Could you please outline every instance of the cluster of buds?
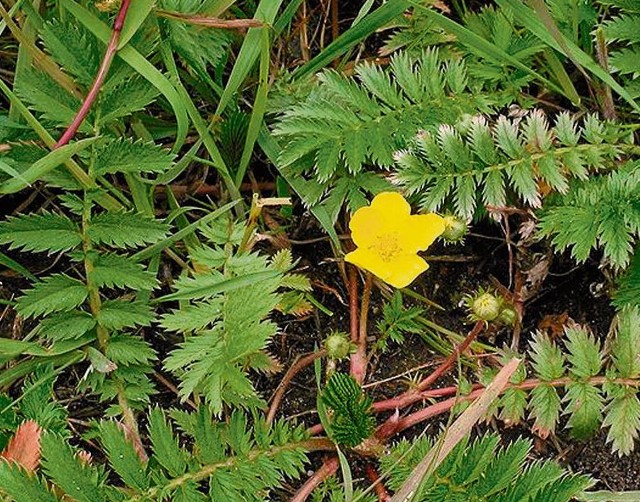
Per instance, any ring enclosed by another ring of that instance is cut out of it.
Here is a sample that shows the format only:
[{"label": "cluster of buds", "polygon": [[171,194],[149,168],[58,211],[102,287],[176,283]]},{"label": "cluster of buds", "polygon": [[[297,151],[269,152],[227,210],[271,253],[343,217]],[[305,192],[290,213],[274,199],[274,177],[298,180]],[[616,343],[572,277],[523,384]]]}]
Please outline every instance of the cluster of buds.
[{"label": "cluster of buds", "polygon": [[465,304],[469,310],[469,316],[470,320],[475,321],[481,320],[487,322],[495,322],[507,326],[513,326],[517,319],[517,313],[513,306],[502,296],[481,288],[474,295],[466,295],[464,299]]}]

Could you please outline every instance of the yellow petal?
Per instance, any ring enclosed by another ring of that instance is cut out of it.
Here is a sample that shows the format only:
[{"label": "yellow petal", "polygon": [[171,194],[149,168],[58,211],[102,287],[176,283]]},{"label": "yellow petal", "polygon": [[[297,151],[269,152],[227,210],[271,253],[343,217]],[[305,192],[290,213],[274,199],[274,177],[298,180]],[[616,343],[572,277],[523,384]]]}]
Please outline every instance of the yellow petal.
[{"label": "yellow petal", "polygon": [[420,274],[428,269],[429,265],[422,258],[415,254],[405,254],[399,256],[391,262],[386,264],[387,268],[387,275],[383,280],[396,288],[404,288],[413,282]]},{"label": "yellow petal", "polygon": [[407,286],[420,274],[429,268],[428,264],[421,258],[414,254],[406,254],[400,255],[391,262],[386,262],[381,259],[379,255],[367,249],[361,248],[349,253],[345,257],[345,261],[353,264],[372,273],[389,284],[397,288],[402,288]]},{"label": "yellow petal", "polygon": [[362,247],[352,252],[348,253],[344,260],[372,273],[382,279],[386,281],[386,277],[390,274],[388,263],[384,262],[378,254]]},{"label": "yellow petal", "polygon": [[386,219],[396,222],[398,222],[408,217],[411,212],[411,208],[409,204],[402,195],[396,192],[382,192],[375,196],[370,206],[384,215]]},{"label": "yellow petal", "polygon": [[370,206],[366,206],[359,209],[354,213],[350,220],[349,225],[354,243],[359,247],[368,247],[372,245],[376,242],[381,231],[385,231],[387,229],[382,227],[381,223],[385,218],[377,209]]},{"label": "yellow petal", "polygon": [[445,228],[444,219],[438,215],[432,213],[427,214],[412,215],[398,227],[398,232],[400,236],[400,245],[405,253],[410,253],[426,250],[435,240],[439,236],[444,232]]}]

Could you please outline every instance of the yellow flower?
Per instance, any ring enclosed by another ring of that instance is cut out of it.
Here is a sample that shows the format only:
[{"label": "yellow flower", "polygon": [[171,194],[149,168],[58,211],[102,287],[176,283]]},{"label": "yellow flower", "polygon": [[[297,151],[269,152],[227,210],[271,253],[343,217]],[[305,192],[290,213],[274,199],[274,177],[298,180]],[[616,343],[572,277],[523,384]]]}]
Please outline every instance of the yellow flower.
[{"label": "yellow flower", "polygon": [[411,215],[411,208],[403,196],[395,192],[384,192],[377,195],[369,206],[358,209],[352,217],[349,224],[354,242],[358,248],[345,256],[346,261],[371,272],[394,287],[402,288],[407,286],[430,266],[416,253],[428,248],[445,229],[444,218],[432,213],[428,214]]}]

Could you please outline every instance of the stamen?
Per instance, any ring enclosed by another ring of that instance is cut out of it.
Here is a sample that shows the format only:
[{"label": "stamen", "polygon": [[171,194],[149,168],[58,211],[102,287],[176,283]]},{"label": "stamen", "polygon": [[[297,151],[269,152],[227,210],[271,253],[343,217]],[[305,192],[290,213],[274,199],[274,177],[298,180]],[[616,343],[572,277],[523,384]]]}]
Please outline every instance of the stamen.
[{"label": "stamen", "polygon": [[390,262],[402,251],[399,242],[399,236],[396,234],[387,234],[383,236],[380,236],[372,247],[384,262]]}]

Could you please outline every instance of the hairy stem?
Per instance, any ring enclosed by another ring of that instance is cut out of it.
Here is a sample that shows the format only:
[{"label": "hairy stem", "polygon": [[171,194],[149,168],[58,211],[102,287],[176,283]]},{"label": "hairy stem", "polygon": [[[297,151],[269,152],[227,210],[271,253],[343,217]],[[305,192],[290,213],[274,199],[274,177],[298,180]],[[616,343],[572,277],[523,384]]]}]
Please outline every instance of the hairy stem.
[{"label": "hairy stem", "polygon": [[[484,386],[476,385],[470,394],[462,396],[456,396],[434,404],[399,419],[395,421],[395,427],[390,431],[384,433],[377,439],[384,439],[435,416],[449,412],[454,405],[463,401],[476,399],[485,390]],[[542,385],[547,385],[555,387],[562,387],[576,381],[568,376],[548,381],[537,379],[529,379],[517,384],[507,384],[503,390],[513,389],[530,390]],[[612,379],[605,376],[596,376],[585,380],[584,382],[593,385],[603,385],[607,383],[640,387],[640,379],[622,378],[616,378]],[[443,397],[447,395],[454,395],[460,391],[456,385],[450,387],[425,392],[420,395],[422,399],[437,397]],[[378,428],[379,432],[384,424]]]},{"label": "hairy stem", "polygon": [[332,456],[325,460],[322,466],[310,477],[307,480],[302,486],[294,495],[290,500],[290,502],[302,502],[306,501],[313,491],[324,481],[331,476],[336,473],[339,467],[339,460],[337,456]]},{"label": "hairy stem", "polygon": [[422,393],[427,389],[433,385],[436,381],[450,370],[458,359],[467,349],[480,333],[484,326],[484,321],[478,321],[466,337],[442,363],[429,375],[425,378],[414,388],[396,397],[374,403],[373,407],[375,411],[381,411],[398,408],[403,408],[413,403],[423,400]]},{"label": "hairy stem", "polygon": [[[85,206],[82,215],[82,239],[84,255],[84,265],[86,280],[86,284],[89,297],[89,308],[94,319],[98,320],[102,308],[102,304],[98,288],[93,279],[94,264],[92,256],[93,252],[92,243],[88,233],[90,225],[91,215],[91,202],[85,199]],[[143,445],[140,436],[137,421],[126,397],[125,390],[120,382],[116,382],[117,396],[118,403],[121,409],[124,423],[130,433],[133,443]],[[98,323],[96,327],[96,331],[98,346],[101,352],[105,353],[107,349],[110,337],[109,331],[103,326]]]},{"label": "hairy stem", "polygon": [[72,122],[55,145],[54,149],[65,145],[70,142],[87,116],[100,91],[116,53],[119,39],[131,1],[132,0],[122,0],[121,6],[114,23],[111,39],[108,44],[101,64],[92,86]]},{"label": "hairy stem", "polygon": [[371,464],[366,464],[365,471],[370,482],[373,487],[379,502],[388,502],[391,498],[384,485],[377,471]]},{"label": "hairy stem", "polygon": [[286,451],[304,450],[307,451],[335,451],[335,446],[332,441],[327,438],[311,438],[300,442],[290,443],[280,446],[275,446],[267,450],[257,450],[249,451],[241,457],[236,456],[227,458],[226,460],[204,466],[197,471],[187,473],[181,476],[168,481],[166,484],[153,487],[146,491],[128,499],[131,502],[145,500],[157,500],[156,497],[159,493],[168,494],[189,482],[199,482],[206,479],[218,470],[226,468],[232,468],[238,464],[249,461],[252,461],[261,456],[273,457]]},{"label": "hairy stem", "polygon": [[[368,361],[367,354],[367,324],[372,284],[372,275],[367,271],[362,295],[359,324],[357,327],[358,333],[355,342],[357,346],[356,351],[351,357],[351,373],[355,380],[361,384],[365,379]],[[353,330],[352,332],[352,340],[353,338]]]},{"label": "hairy stem", "polygon": [[315,352],[297,358],[291,366],[284,376],[273,397],[266,419],[267,424],[272,424],[278,409],[287,389],[294,377],[302,370],[311,364],[316,360],[320,358],[324,357],[328,354],[324,348]]}]

